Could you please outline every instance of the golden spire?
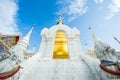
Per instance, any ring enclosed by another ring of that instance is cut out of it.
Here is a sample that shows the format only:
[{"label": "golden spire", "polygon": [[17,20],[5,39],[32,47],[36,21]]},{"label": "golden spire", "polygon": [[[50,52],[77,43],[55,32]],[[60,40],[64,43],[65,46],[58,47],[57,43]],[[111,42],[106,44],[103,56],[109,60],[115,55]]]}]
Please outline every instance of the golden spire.
[{"label": "golden spire", "polygon": [[64,31],[58,30],[56,34],[54,45],[53,59],[68,59],[69,57],[68,47],[67,44],[68,46],[67,39],[66,35]]}]

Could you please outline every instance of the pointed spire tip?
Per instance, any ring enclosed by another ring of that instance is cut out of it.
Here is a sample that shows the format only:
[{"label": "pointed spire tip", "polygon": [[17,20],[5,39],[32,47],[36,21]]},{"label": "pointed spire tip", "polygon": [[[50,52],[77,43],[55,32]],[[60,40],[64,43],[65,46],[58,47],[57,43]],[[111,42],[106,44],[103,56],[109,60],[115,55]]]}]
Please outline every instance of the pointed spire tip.
[{"label": "pointed spire tip", "polygon": [[62,16],[63,15],[59,14],[59,18],[57,24],[58,24],[62,23],[63,25]]},{"label": "pointed spire tip", "polygon": [[94,40],[95,43],[98,39],[94,33],[92,33],[92,36]]}]

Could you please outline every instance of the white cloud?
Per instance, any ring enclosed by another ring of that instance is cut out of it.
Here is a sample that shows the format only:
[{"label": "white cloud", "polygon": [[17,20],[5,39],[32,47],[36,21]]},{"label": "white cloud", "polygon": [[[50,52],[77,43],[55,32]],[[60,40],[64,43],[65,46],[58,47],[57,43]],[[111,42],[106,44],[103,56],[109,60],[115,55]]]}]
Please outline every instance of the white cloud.
[{"label": "white cloud", "polygon": [[71,21],[79,17],[80,16],[81,16],[87,12],[87,8],[88,8],[86,5],[87,0],[62,0],[60,1],[59,2],[59,3],[62,7],[59,12],[65,16],[68,16],[68,18],[69,16],[68,21]]},{"label": "white cloud", "polygon": [[97,3],[103,3],[103,0],[94,0],[96,4]]},{"label": "white cloud", "polygon": [[16,22],[16,16],[18,8],[16,3],[15,0],[0,0],[0,33],[5,34],[14,34],[18,33],[18,30]]},{"label": "white cloud", "polygon": [[110,14],[107,16],[106,17],[107,20],[111,19],[113,16],[117,15],[120,11],[120,0],[112,0],[112,2],[109,6],[108,8],[110,9]]}]

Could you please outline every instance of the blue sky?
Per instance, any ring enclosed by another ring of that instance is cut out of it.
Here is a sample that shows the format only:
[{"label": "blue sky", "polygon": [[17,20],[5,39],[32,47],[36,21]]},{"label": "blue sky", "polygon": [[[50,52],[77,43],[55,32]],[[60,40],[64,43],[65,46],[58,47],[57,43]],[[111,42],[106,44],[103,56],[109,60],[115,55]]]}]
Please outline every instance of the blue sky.
[{"label": "blue sky", "polygon": [[50,28],[52,26],[56,24],[58,18],[58,14],[62,14],[62,16],[64,24],[65,24],[72,28],[75,27],[79,29],[81,34],[80,39],[82,43],[83,48],[85,49],[85,44],[89,44],[87,45],[91,47],[94,45],[93,42],[91,31],[88,30],[89,27],[91,27],[93,32],[103,41],[106,42],[115,48],[119,50],[120,50],[120,44],[119,44],[114,40],[112,36],[116,36],[120,41],[120,31],[119,33],[120,27],[120,0],[28,0],[30,1],[26,0],[0,0],[0,25],[0,33],[7,34],[21,34],[21,38],[22,37],[29,31],[33,24],[37,25],[36,26],[34,29],[30,39],[30,48],[31,50],[34,45],[37,45],[37,51],[39,48],[40,42],[41,40],[40,33],[43,28],[46,27]]}]

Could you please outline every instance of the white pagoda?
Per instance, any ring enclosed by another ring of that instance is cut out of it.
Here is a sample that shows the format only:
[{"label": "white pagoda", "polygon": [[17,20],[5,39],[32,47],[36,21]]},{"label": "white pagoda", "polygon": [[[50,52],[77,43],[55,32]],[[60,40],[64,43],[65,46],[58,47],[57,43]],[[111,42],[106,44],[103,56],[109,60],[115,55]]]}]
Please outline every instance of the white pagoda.
[{"label": "white pagoda", "polygon": [[[39,51],[35,55],[30,58],[26,60],[24,60],[24,56],[22,55],[26,52],[28,45],[29,47],[29,38],[32,31],[32,28],[30,31],[24,38],[17,43],[17,45],[10,49],[9,52],[13,54],[13,56],[12,58],[10,54],[10,57],[0,63],[0,80],[2,79],[11,80],[120,80],[120,76],[119,78],[120,72],[120,63],[118,55],[120,52],[116,52],[113,48],[97,39],[97,38],[94,33],[93,36],[95,44],[94,49],[94,53],[96,53],[96,57],[98,58],[94,58],[83,52],[80,40],[80,31],[75,28],[71,28],[63,24],[62,20],[60,17],[56,25],[52,26],[50,29],[46,28],[44,28],[41,32],[42,41],[41,42]],[[16,67],[12,67],[16,65],[18,66]],[[15,58],[13,57],[16,56]],[[110,60],[112,61],[107,61]]]},{"label": "white pagoda", "polygon": [[75,28],[71,28],[63,24],[63,23],[60,17],[57,23],[57,24],[51,27],[50,29],[44,28],[41,33],[42,39],[40,46],[39,52],[34,56],[23,63],[21,65],[23,68],[21,72],[21,76],[19,80],[100,80],[100,78],[97,72],[97,69],[99,72],[99,68],[96,64],[97,59],[95,60],[87,55],[86,55],[83,53],[81,43],[79,39],[80,39],[80,31]]}]

